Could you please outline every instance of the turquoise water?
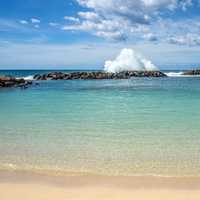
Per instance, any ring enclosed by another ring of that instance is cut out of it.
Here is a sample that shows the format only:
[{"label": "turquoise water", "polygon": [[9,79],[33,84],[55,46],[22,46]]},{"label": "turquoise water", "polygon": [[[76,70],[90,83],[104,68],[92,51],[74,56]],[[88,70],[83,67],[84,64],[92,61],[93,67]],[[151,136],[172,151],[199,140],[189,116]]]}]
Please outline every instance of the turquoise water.
[{"label": "turquoise water", "polygon": [[[53,172],[63,172],[88,173],[110,175],[146,175],[150,174],[168,176],[200,176],[200,86],[200,78],[196,77],[172,78],[138,78],[130,80],[115,80],[85,81],[81,80],[69,81],[41,81],[39,86],[35,85],[26,90],[16,89],[0,89],[0,169],[33,170],[49,170]],[[8,73],[23,76],[31,75],[32,71],[8,71]],[[0,70],[0,74],[6,73]]]}]

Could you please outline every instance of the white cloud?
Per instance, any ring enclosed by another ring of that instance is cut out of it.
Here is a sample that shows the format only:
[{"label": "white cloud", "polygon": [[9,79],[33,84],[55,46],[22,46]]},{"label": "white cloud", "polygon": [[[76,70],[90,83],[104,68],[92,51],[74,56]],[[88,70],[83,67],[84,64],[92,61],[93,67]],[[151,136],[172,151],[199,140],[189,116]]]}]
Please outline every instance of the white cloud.
[{"label": "white cloud", "polygon": [[39,28],[40,26],[37,24],[34,25],[35,28]]},{"label": "white cloud", "polygon": [[195,46],[182,48],[182,46],[173,45],[167,44],[139,44],[135,45],[119,43],[107,43],[71,44],[46,44],[41,42],[37,44],[29,43],[23,44],[4,42],[4,43],[0,41],[0,55],[1,59],[0,68],[25,68],[29,67],[33,69],[33,68],[37,68],[42,66],[44,68],[57,68],[66,67],[75,68],[75,67],[80,69],[84,66],[94,68],[94,66],[103,69],[104,63],[107,60],[114,59],[121,49],[125,48],[132,48],[142,53],[147,59],[152,60],[152,62],[160,68],[166,67],[166,65],[171,67],[184,66],[191,67],[195,65],[200,64],[199,58],[200,46]]},{"label": "white cloud", "polygon": [[[129,0],[76,0],[79,4],[89,10],[84,12],[78,12],[79,20],[76,24],[67,25],[63,26],[64,30],[78,30],[90,32],[94,35],[105,38],[110,39],[124,40],[125,38],[134,37],[139,37],[151,41],[157,40],[156,34],[152,33],[151,28],[152,24],[156,23],[160,18],[164,12],[173,12],[176,10],[187,10],[188,6],[192,6],[192,0]],[[117,34],[120,37],[116,37]]]},{"label": "white cloud", "polygon": [[18,22],[25,25],[28,24],[28,21],[24,20],[21,20]]},{"label": "white cloud", "polygon": [[54,22],[49,22],[49,26],[50,26],[54,27],[60,25],[58,23]]},{"label": "white cloud", "polygon": [[[95,35],[101,37],[109,39],[122,40],[123,40],[127,37],[126,36],[123,31],[125,28],[125,26],[128,27],[128,24],[124,24],[126,23],[123,21],[102,20],[98,22],[96,21],[95,21],[86,20],[81,23],[76,25],[68,25],[63,27],[62,29],[65,30],[76,30],[87,31],[91,32]],[[120,30],[120,26],[122,30],[121,32]]]},{"label": "white cloud", "polygon": [[31,18],[31,22],[35,24],[37,24],[41,22],[39,19],[35,18]]},{"label": "white cloud", "polygon": [[12,20],[2,19],[0,19],[0,31],[8,31],[14,29],[19,29],[20,28],[20,24]]},{"label": "white cloud", "polygon": [[97,33],[96,31],[96,36],[97,36],[113,40],[114,38],[114,40],[118,40],[123,41],[121,40],[126,40],[126,35],[123,34],[123,32],[117,31],[113,32],[99,31]]},{"label": "white cloud", "polygon": [[180,45],[195,46],[199,45],[200,47],[200,38],[199,34],[200,30],[200,25],[199,18],[195,18],[191,19],[187,19],[175,21],[171,20],[161,20],[154,24],[151,29],[154,30],[160,30],[155,33],[159,34],[159,40],[165,42],[167,42],[173,44]]},{"label": "white cloud", "polygon": [[79,22],[79,18],[74,17],[70,16],[65,16],[64,19],[70,21],[78,23]]},{"label": "white cloud", "polygon": [[16,67],[17,68],[26,68],[28,67],[33,68],[33,67],[37,68],[41,66],[45,68],[58,67],[85,67],[83,66],[90,67],[99,66],[103,65],[104,60],[109,56],[112,51],[106,50],[105,46],[96,44],[92,45],[86,44],[76,44],[72,45],[62,44],[64,45],[58,44],[26,44],[6,43],[2,44],[0,43],[0,55],[1,59],[0,68],[10,67],[12,68]]},{"label": "white cloud", "polygon": [[157,41],[158,39],[156,35],[152,33],[146,33],[148,34],[144,34],[143,38],[144,36],[144,40],[145,39],[149,41]]},{"label": "white cloud", "polygon": [[12,31],[20,33],[23,32],[27,32],[27,33],[32,31],[30,27],[28,26],[24,26],[24,24],[17,20],[13,20],[3,19],[0,18],[0,31],[6,32],[10,33]]},{"label": "white cloud", "polygon": [[186,0],[184,1],[183,1],[180,3],[183,10],[184,11],[186,11],[188,6],[192,6],[193,5],[193,1],[191,0]]},{"label": "white cloud", "polygon": [[[77,2],[81,5],[85,7],[90,8],[95,10],[95,12],[102,13],[108,13],[117,15],[121,15],[125,17],[131,17],[135,18],[140,17],[144,17],[144,14],[148,14],[152,16],[153,12],[162,10],[166,9],[173,10],[179,8],[186,8],[186,7],[191,5],[191,0],[100,0],[102,1],[96,0],[77,0]],[[138,19],[133,19],[136,20]]]},{"label": "white cloud", "polygon": [[199,46],[200,44],[200,36],[195,34],[185,34],[187,35],[173,36],[168,38],[168,41],[172,44],[184,45],[193,46]]},{"label": "white cloud", "polygon": [[98,20],[99,19],[99,15],[97,13],[93,12],[79,12],[78,15],[82,18],[89,20],[93,20],[97,19]]}]

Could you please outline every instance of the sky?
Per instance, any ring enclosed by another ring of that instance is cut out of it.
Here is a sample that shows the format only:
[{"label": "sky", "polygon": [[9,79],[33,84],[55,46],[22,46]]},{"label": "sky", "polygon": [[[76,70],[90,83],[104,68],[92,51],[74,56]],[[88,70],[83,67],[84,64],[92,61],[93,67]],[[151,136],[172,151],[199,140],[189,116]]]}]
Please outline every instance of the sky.
[{"label": "sky", "polygon": [[0,69],[57,69],[61,68],[70,69],[99,69],[103,68],[105,61],[116,57],[123,48],[132,48],[140,53],[149,59],[161,69],[173,69],[192,68],[200,66],[200,0],[0,0]]}]

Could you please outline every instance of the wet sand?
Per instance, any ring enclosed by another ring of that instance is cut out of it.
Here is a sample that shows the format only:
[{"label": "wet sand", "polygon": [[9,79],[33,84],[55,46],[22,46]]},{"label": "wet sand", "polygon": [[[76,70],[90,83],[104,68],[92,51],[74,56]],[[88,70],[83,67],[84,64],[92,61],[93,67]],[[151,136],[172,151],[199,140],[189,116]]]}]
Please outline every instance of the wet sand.
[{"label": "wet sand", "polygon": [[64,200],[68,199],[73,200],[119,200],[133,200],[131,199],[143,200],[200,200],[200,178],[177,178],[155,177],[150,176],[146,177],[139,176],[133,177],[115,177],[87,175],[76,175],[54,176],[44,175],[25,172],[2,171],[0,174],[0,200],[56,200],[54,199]]}]

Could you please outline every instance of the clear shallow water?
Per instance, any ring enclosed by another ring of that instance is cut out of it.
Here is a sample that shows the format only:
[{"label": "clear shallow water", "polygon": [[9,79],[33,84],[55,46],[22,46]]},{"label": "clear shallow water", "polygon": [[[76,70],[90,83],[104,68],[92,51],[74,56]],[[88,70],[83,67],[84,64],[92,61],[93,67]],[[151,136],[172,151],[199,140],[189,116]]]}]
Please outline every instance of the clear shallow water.
[{"label": "clear shallow water", "polygon": [[[7,169],[49,170],[65,172],[89,173],[111,175],[144,175],[148,174],[174,176],[200,176],[200,114],[199,110],[200,102],[200,78],[195,77],[174,78],[140,78],[129,80],[73,81],[41,81],[39,86],[33,86],[26,90],[14,89],[1,89],[0,94],[0,168]],[[34,72],[21,71],[12,71],[12,75],[27,76]]]}]

